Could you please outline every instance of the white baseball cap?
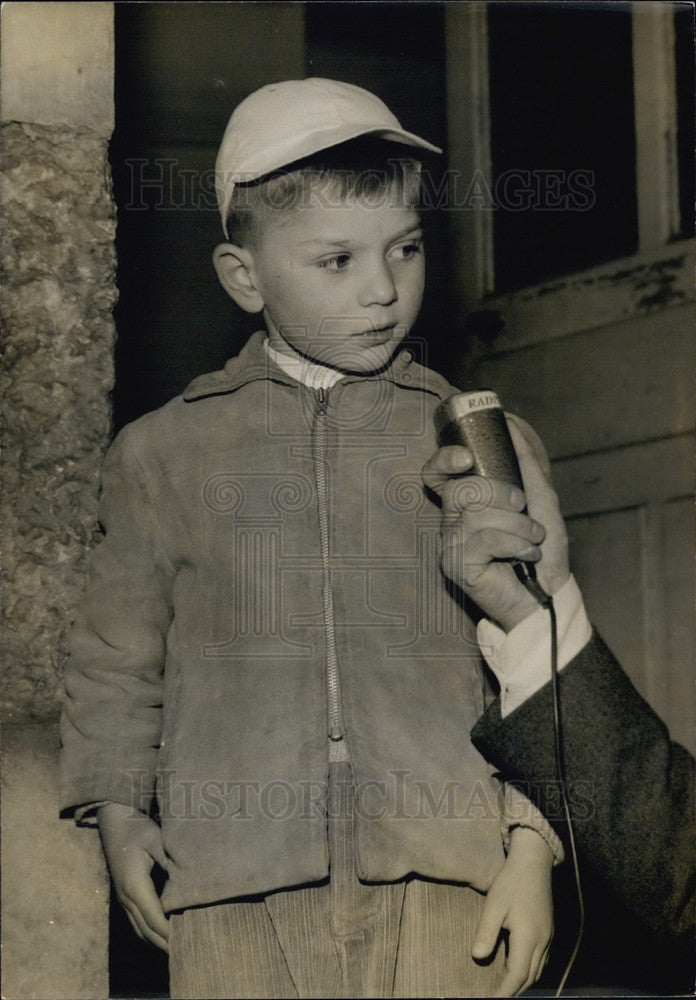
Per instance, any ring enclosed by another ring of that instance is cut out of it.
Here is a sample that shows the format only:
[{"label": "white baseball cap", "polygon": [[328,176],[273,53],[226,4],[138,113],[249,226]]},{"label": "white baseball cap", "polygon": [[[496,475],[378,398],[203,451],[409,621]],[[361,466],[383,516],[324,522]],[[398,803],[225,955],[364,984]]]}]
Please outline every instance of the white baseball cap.
[{"label": "white baseball cap", "polygon": [[224,232],[227,237],[226,222],[233,191],[236,184],[255,180],[275,170],[330,147],[368,134],[438,153],[443,152],[440,148],[403,129],[399,121],[379,98],[361,87],[329,79],[315,77],[269,84],[254,92],[238,105],[228,122],[216,160],[215,173],[216,192]]}]

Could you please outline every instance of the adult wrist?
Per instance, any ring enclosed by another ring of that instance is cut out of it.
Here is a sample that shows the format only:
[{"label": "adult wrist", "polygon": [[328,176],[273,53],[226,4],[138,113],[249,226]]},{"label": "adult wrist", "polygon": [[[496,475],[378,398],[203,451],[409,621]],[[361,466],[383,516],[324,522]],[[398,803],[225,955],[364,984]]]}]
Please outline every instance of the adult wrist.
[{"label": "adult wrist", "polygon": [[[550,680],[550,616],[538,604],[536,610],[507,634],[493,622],[482,618],[477,627],[477,638],[481,651],[500,684],[500,710],[503,718]],[[581,593],[571,574],[560,589],[553,595],[557,621],[558,655],[558,669],[562,670],[590,640],[592,630],[584,606]]]}]

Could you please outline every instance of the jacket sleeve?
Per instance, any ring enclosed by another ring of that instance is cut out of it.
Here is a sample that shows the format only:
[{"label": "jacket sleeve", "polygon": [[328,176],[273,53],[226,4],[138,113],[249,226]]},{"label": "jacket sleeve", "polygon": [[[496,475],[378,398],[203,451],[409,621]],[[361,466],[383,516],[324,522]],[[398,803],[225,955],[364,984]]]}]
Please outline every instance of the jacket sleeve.
[{"label": "jacket sleeve", "polygon": [[503,805],[501,817],[502,821],[502,837],[505,850],[509,851],[512,831],[517,827],[524,827],[534,830],[546,843],[554,858],[554,865],[560,864],[565,858],[564,847],[558,835],[544,815],[524,793],[512,783],[505,781]]},{"label": "jacket sleeve", "polygon": [[61,721],[61,814],[79,819],[85,805],[106,801],[123,803],[147,811],[154,791],[156,763],[161,736],[162,690],[166,637],[171,619],[171,590],[174,572],[162,546],[156,512],[151,491],[130,444],[128,428],[113,443],[103,466],[99,518],[105,535],[91,555],[88,589],[69,640],[69,656],[65,679],[65,699]]},{"label": "jacket sleeve", "polygon": [[[576,842],[583,859],[592,865],[638,918],[658,936],[691,949],[693,945],[695,885],[694,844],[694,760],[685,749],[670,740],[667,729],[635,688],[596,632],[590,642],[558,676],[567,789]],[[491,704],[474,728],[471,738],[481,753],[539,804],[546,815],[558,818],[558,829],[562,832],[555,761],[551,685],[547,685],[502,720],[498,702]]]}]

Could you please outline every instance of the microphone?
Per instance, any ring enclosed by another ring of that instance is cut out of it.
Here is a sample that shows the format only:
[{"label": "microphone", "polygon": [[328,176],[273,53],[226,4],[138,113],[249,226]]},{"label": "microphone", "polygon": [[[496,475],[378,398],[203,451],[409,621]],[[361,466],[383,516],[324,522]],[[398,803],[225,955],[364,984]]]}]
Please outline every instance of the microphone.
[{"label": "microphone", "polygon": [[[459,445],[466,447],[473,456],[473,473],[484,478],[498,479],[524,490],[520,469],[503,410],[496,392],[486,389],[472,392],[454,394],[442,402],[435,411],[434,420],[440,446]],[[520,581],[542,606],[547,606],[549,597],[536,581],[536,572],[534,564],[515,560],[509,560]]]}]

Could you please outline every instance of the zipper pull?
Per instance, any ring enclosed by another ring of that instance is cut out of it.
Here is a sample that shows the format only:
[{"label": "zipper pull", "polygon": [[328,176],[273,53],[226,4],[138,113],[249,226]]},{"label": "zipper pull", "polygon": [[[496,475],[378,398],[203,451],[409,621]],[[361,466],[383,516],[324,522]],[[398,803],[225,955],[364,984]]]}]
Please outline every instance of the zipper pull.
[{"label": "zipper pull", "polygon": [[325,388],[319,388],[317,391],[317,415],[323,415],[326,413],[328,404],[328,395]]}]

